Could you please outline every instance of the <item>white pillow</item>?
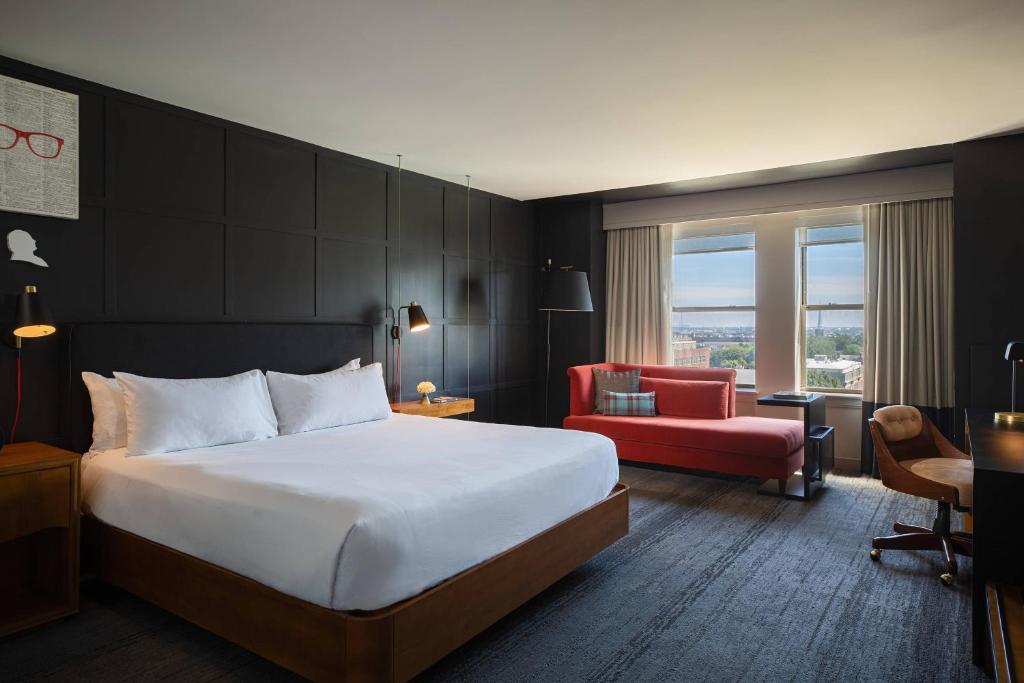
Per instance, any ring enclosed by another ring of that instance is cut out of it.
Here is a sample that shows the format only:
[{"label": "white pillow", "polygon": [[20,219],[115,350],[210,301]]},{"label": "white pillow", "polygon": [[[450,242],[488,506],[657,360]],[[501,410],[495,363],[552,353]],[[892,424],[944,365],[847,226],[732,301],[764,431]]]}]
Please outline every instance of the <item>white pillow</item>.
[{"label": "white pillow", "polygon": [[[351,360],[339,368],[323,373],[318,373],[323,375],[334,373],[356,370],[360,369],[361,358],[356,358]],[[316,376],[314,375],[306,375],[309,376]]]},{"label": "white pillow", "polygon": [[[299,382],[292,383],[285,381],[279,382],[275,392],[275,387],[271,386],[270,376],[289,378],[294,378],[298,380],[331,375],[360,369],[361,358],[354,358],[339,368],[321,373],[302,375],[272,371],[267,371],[268,384],[277,417],[280,431],[282,420],[279,405],[294,404],[304,399],[305,391],[296,392],[295,387],[304,384]],[[290,432],[279,431],[283,434],[296,433]]]},{"label": "white pillow", "polygon": [[384,382],[382,364],[374,363],[367,367],[351,371],[338,370],[316,375],[296,375],[274,372],[267,372],[267,380],[274,408],[277,413],[279,432],[283,435],[389,418],[391,410]]},{"label": "white pillow", "polygon": [[125,447],[127,442],[127,428],[124,396],[120,385],[116,379],[104,377],[93,372],[83,372],[82,377],[90,397],[93,417],[92,442],[91,451],[102,451]]},{"label": "white pillow", "polygon": [[270,438],[277,435],[277,423],[264,375],[258,369],[225,378],[171,379],[150,378],[119,372],[113,373],[124,391],[127,429],[127,456],[144,455]]}]

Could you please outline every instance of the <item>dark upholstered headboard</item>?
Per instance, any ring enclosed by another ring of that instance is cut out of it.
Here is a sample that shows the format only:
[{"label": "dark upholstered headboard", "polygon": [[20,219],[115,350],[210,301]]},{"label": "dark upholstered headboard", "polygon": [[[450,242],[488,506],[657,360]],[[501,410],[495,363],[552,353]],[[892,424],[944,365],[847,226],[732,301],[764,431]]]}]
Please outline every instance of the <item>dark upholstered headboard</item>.
[{"label": "dark upholstered headboard", "polygon": [[63,432],[67,447],[78,452],[85,452],[91,444],[92,413],[88,393],[81,379],[81,371],[91,371],[110,377],[115,370],[153,377],[176,378],[220,377],[255,369],[307,374],[335,369],[353,358],[361,358],[364,365],[373,362],[373,329],[371,325],[340,323],[245,323],[237,322],[179,323],[83,323],[63,328],[67,376],[63,399],[65,403]]}]

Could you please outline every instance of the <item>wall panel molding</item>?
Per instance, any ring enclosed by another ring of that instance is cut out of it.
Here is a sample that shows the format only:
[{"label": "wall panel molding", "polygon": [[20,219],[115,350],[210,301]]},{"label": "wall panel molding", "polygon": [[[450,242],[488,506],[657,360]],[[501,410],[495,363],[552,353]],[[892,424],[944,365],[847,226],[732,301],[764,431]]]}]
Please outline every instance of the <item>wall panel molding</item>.
[{"label": "wall panel molding", "polygon": [[[1010,410],[1010,363],[1003,358],[1007,342],[1024,339],[1024,309],[1016,295],[1020,280],[1020,260],[1024,250],[1024,164],[1024,133],[956,143],[953,147],[956,182],[954,234],[955,305],[954,310],[956,369],[955,385],[958,408]],[[1024,390],[1018,389],[1018,407],[1024,398]]]},{"label": "wall panel molding", "polygon": [[[523,421],[533,408],[508,397],[530,392],[535,380],[529,363],[506,349],[507,368],[496,352],[499,325],[532,326],[533,280],[522,277],[502,294],[503,311],[498,311],[496,272],[533,265],[531,207],[515,200],[471,189],[467,227],[465,185],[409,172],[391,166],[277,135],[1,57],[0,73],[76,93],[80,96],[80,172],[81,220],[75,221],[0,212],[0,229],[23,227],[35,235],[51,269],[11,263],[4,270],[3,304],[13,306],[13,297],[25,283],[39,284],[60,323],[103,320],[206,320],[363,322],[375,324],[375,356],[392,376],[389,309],[414,298],[424,304],[434,327],[424,335],[403,334],[403,398],[412,399],[415,382],[430,378],[444,393],[467,392],[478,400],[477,420]],[[52,339],[32,346],[33,397],[23,414],[20,438],[54,441],[60,379],[58,348]],[[0,357],[0,390],[10,393],[13,374],[9,357]],[[469,244],[470,312],[465,311],[467,231]],[[397,220],[401,200],[401,236]]]}]

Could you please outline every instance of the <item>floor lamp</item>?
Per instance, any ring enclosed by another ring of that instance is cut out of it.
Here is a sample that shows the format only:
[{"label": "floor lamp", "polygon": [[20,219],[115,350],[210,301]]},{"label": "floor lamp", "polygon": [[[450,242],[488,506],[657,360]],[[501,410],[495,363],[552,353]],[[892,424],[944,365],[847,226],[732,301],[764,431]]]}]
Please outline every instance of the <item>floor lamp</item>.
[{"label": "floor lamp", "polygon": [[594,312],[586,272],[572,270],[572,266],[565,266],[553,269],[549,258],[543,269],[545,276],[539,310],[546,311],[546,354],[544,416],[544,427],[548,427],[551,348],[551,311],[582,312]]}]

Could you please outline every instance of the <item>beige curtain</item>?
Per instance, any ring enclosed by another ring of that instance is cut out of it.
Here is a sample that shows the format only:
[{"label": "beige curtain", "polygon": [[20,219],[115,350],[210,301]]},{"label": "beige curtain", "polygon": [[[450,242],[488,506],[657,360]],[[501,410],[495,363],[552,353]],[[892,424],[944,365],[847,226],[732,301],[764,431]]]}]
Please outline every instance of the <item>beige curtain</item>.
[{"label": "beige curtain", "polygon": [[671,364],[671,303],[672,225],[659,225],[607,231],[606,336],[606,355],[608,361],[649,364]]},{"label": "beige curtain", "polygon": [[[866,415],[880,405],[907,404],[924,409],[945,432],[951,425],[954,400],[953,271],[953,201],[949,198],[876,204],[865,207],[865,325],[863,397]],[[862,469],[873,468],[873,454],[865,447],[862,457]]]}]

